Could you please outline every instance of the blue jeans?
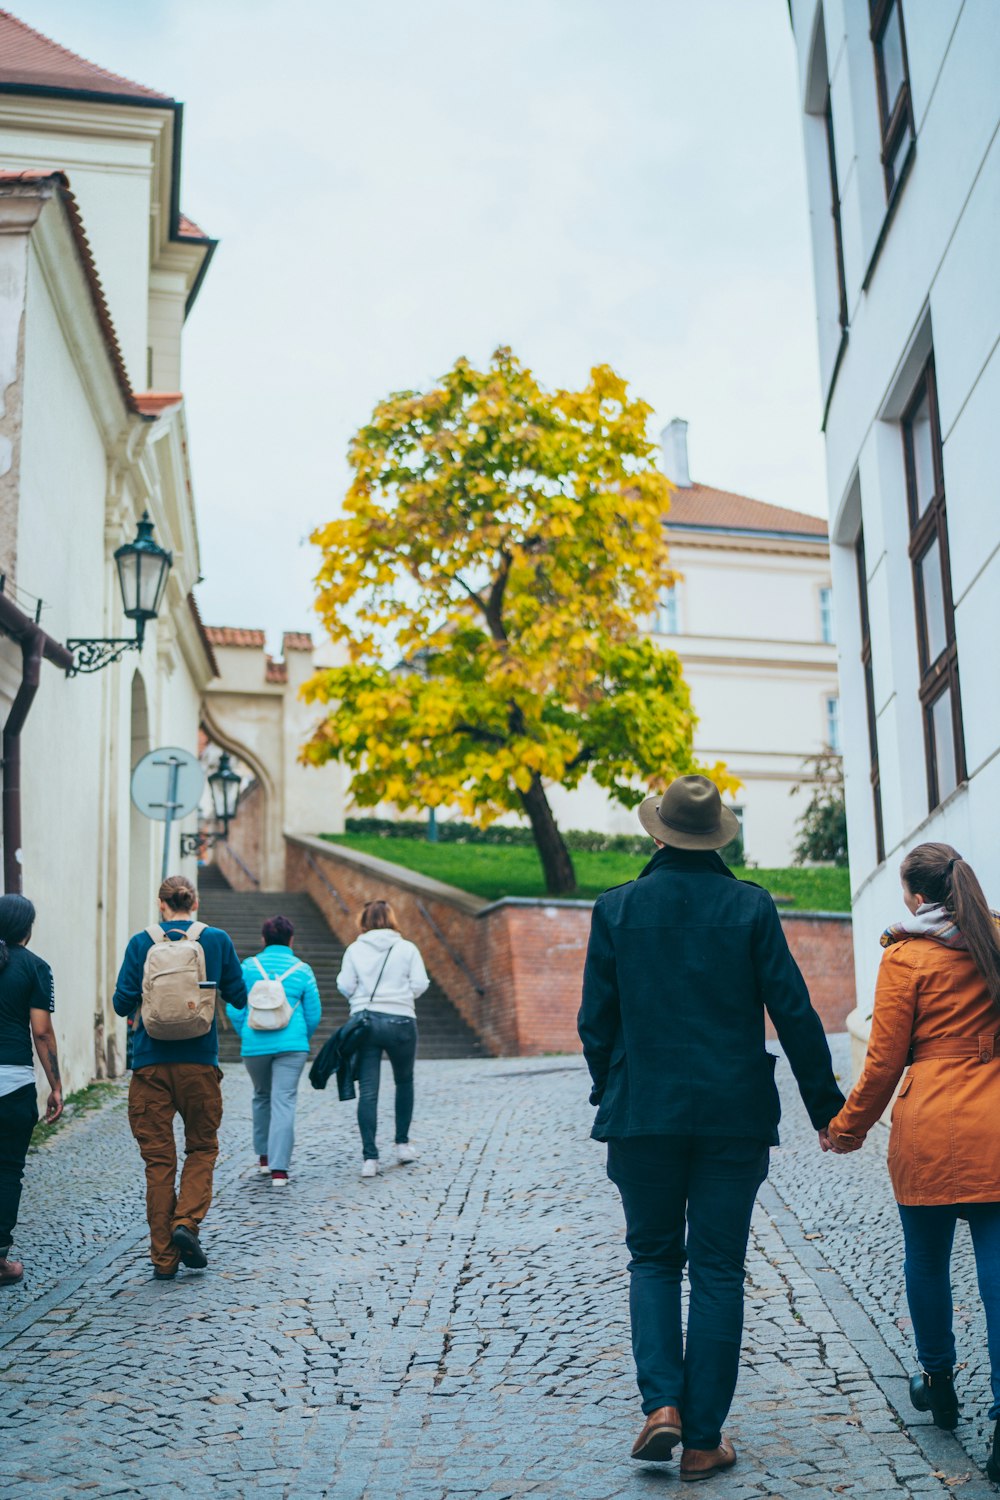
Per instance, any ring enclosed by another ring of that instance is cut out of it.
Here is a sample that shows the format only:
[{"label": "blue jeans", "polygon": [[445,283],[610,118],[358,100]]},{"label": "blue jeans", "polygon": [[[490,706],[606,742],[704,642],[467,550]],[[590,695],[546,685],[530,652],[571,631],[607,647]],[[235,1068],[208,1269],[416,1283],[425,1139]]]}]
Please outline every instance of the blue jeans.
[{"label": "blue jeans", "polygon": [[369,1014],[370,1024],[365,1042],[359,1053],[357,1072],[359,1086],[358,1119],[364,1159],[379,1159],[376,1141],[377,1113],[382,1055],[384,1050],[392,1068],[395,1085],[395,1140],[398,1145],[408,1143],[414,1103],[414,1069],[418,1036],[416,1022],[411,1018],[372,1010]]},{"label": "blue jeans", "polygon": [[985,1308],[993,1400],[988,1419],[1000,1419],[1000,1202],[962,1205],[932,1206],[899,1206],[905,1244],[905,1275],[907,1299],[916,1339],[918,1360],[927,1375],[953,1369],[956,1361],[950,1265],[955,1228],[958,1217],[967,1218],[973,1242],[980,1294]]},{"label": "blue jeans", "polygon": [[266,1156],[271,1170],[287,1172],[294,1144],[295,1114],[299,1081],[309,1054],[299,1051],[243,1058],[254,1088],[252,1110],[254,1152],[259,1156]]},{"label": "blue jeans", "polygon": [[[744,1266],[753,1204],[768,1170],[769,1148],[760,1141],[735,1137],[663,1136],[611,1139],[608,1144],[608,1175],[620,1191],[626,1220],[626,1239],[630,1254],[630,1304],[633,1350],[644,1414],[671,1404],[682,1411],[685,1446],[701,1449],[717,1448],[737,1383],[743,1322]],[[682,1337],[681,1278],[687,1261],[690,1287],[686,1348]]]}]

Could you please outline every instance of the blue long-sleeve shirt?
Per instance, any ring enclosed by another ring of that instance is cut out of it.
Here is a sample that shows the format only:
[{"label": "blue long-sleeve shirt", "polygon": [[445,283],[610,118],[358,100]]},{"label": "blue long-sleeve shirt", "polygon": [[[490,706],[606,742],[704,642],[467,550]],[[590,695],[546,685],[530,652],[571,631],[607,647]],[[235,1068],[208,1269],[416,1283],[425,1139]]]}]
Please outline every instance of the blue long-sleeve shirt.
[{"label": "blue long-sleeve shirt", "polygon": [[312,968],[298,960],[290,946],[269,943],[259,954],[243,962],[243,978],[248,993],[262,977],[261,966],[269,979],[281,980],[288,1001],[292,1008],[292,1017],[283,1029],[271,1031],[257,1031],[250,1026],[248,1010],[227,1006],[227,1014],[241,1037],[241,1056],[246,1057],[270,1055],[287,1052],[308,1052],[311,1038],[321,1017],[321,1002],[316,980]]},{"label": "blue long-sleeve shirt", "polygon": [[[113,1001],[115,1013],[127,1017],[135,1014],[133,1049],[133,1071],[161,1063],[194,1063],[214,1066],[218,1065],[218,1036],[215,1018],[209,1031],[202,1036],[183,1040],[165,1041],[150,1037],[143,1028],[140,1011],[143,973],[146,956],[154,941],[145,930],[134,935],[128,943],[117,981]],[[206,979],[216,983],[222,999],[235,1009],[246,1007],[247,992],[240,963],[231,939],[225,931],[206,926],[198,939],[205,955]],[[166,933],[175,930],[185,931],[192,925],[191,920],[164,920],[161,925]]]}]

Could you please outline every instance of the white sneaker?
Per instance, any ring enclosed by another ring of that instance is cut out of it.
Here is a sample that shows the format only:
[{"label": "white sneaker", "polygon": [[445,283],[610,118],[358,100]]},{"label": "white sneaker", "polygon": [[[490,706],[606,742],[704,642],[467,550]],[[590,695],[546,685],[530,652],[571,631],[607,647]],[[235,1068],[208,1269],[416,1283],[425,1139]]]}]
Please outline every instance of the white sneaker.
[{"label": "white sneaker", "polygon": [[270,1177],[271,1167],[260,1162],[259,1157],[255,1163],[255,1170],[261,1175]]},{"label": "white sneaker", "polygon": [[287,1188],[289,1184],[289,1179],[287,1175],[280,1177],[272,1175],[271,1180],[271,1185],[275,1188]]},{"label": "white sneaker", "polygon": [[416,1162],[420,1159],[419,1153],[410,1143],[404,1143],[396,1145],[396,1151],[397,1161],[401,1164],[408,1164]]},{"label": "white sneaker", "polygon": [[365,1159],[363,1165],[361,1173],[362,1178],[374,1178],[378,1173],[378,1163],[377,1159]]}]

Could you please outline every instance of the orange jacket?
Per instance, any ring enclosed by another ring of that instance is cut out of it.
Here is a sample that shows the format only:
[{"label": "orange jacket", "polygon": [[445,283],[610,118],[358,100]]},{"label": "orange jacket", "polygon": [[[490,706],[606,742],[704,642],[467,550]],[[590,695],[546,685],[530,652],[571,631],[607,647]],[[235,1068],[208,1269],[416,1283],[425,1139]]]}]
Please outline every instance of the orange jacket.
[{"label": "orange jacket", "polygon": [[1000,1200],[1000,1017],[969,954],[925,938],[911,938],[887,948],[879,969],[868,1054],[860,1079],[829,1127],[831,1139],[862,1140],[883,1114],[908,1063],[911,1047],[956,1040],[981,1044],[976,1055],[918,1057],[909,1068],[893,1108],[888,1164],[896,1200],[905,1205],[943,1205]]}]

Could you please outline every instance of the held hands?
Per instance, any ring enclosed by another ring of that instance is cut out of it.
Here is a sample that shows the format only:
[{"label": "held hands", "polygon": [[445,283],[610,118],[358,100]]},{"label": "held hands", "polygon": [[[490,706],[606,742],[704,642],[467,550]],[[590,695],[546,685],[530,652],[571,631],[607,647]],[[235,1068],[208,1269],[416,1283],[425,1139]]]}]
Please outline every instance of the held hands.
[{"label": "held hands", "polygon": [[46,1104],[45,1123],[50,1125],[56,1123],[63,1111],[62,1085],[57,1084],[50,1093]]},{"label": "held hands", "polygon": [[818,1132],[818,1139],[821,1151],[826,1152],[831,1151],[836,1154],[848,1154],[859,1149],[864,1143],[863,1138],[844,1136],[838,1136],[835,1140],[831,1138],[828,1126],[827,1127]]}]

